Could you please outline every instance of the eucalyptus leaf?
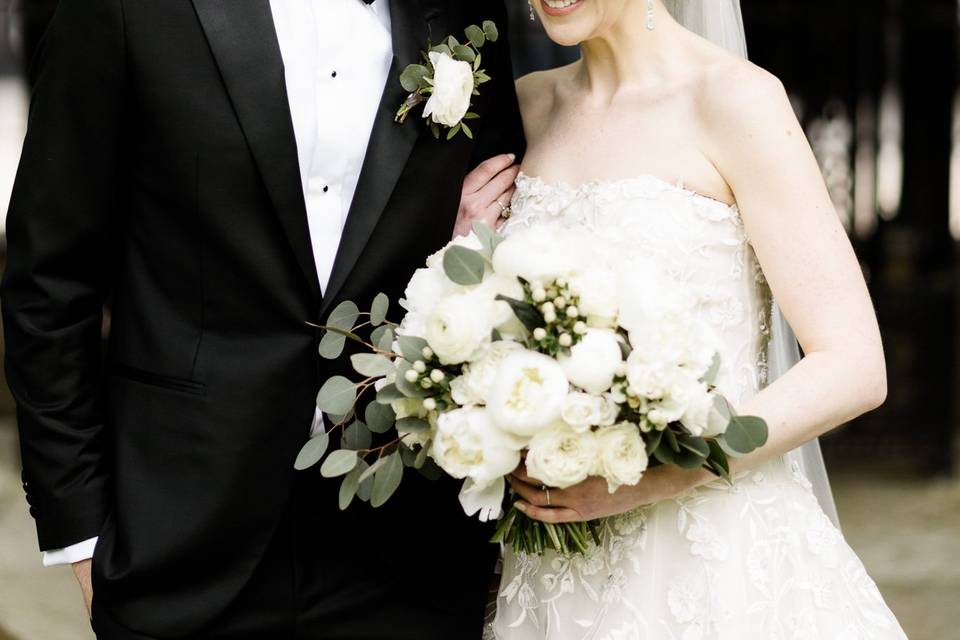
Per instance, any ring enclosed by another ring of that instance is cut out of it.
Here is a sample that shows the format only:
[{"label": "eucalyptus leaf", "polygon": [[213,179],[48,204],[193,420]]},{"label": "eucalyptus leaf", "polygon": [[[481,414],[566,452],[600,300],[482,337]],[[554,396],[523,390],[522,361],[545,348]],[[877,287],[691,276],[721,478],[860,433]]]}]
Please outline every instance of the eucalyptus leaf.
[{"label": "eucalyptus leaf", "polygon": [[374,484],[370,502],[374,508],[380,507],[388,501],[400,485],[402,479],[404,466],[401,457],[399,453],[393,453],[385,458],[386,462],[377,471],[374,477]]},{"label": "eucalyptus leaf", "polygon": [[364,502],[368,502],[372,491],[373,479],[372,477],[364,479],[363,474],[370,466],[366,461],[361,459],[358,463],[357,469],[354,470],[359,472],[359,485],[356,498]]},{"label": "eucalyptus leaf", "polygon": [[341,476],[346,474],[355,468],[359,459],[356,451],[344,449],[331,452],[321,466],[321,475],[326,478],[332,478]]},{"label": "eucalyptus leaf", "polygon": [[406,91],[411,92],[415,92],[420,88],[422,79],[429,74],[429,70],[426,66],[418,64],[412,64],[407,66],[401,74],[400,79],[401,84]]},{"label": "eucalyptus leaf", "polygon": [[400,335],[397,339],[401,353],[405,359],[411,363],[424,359],[423,353],[423,349],[428,346],[428,342],[421,337]]},{"label": "eucalyptus leaf", "polygon": [[415,463],[417,455],[411,448],[403,444],[400,445],[399,450],[401,455],[401,459],[406,467],[413,467]]},{"label": "eucalyptus leaf", "polygon": [[329,447],[330,439],[328,433],[324,432],[310,438],[300,451],[294,464],[294,468],[299,471],[307,469],[311,467],[321,460]]},{"label": "eucalyptus leaf", "polygon": [[439,480],[444,474],[443,470],[440,468],[432,458],[426,457],[423,466],[417,470],[421,475],[430,480],[433,481]]},{"label": "eucalyptus leaf", "polygon": [[385,433],[391,429],[394,425],[396,420],[395,413],[391,406],[378,403],[379,402],[371,402],[366,406],[364,414],[365,421],[369,430],[374,433]]},{"label": "eucalyptus leaf", "polygon": [[339,493],[339,506],[340,510],[346,510],[355,498],[360,487],[360,483],[359,479],[362,472],[361,466],[357,466],[345,476],[342,482]]},{"label": "eucalyptus leaf", "polygon": [[347,415],[352,409],[357,397],[357,389],[354,383],[345,377],[341,376],[336,376],[327,380],[320,389],[317,398],[317,405],[324,413],[336,415]]},{"label": "eucalyptus leaf", "polygon": [[371,334],[371,341],[374,346],[381,351],[392,351],[395,336],[392,328],[388,325],[382,325],[375,328]]},{"label": "eucalyptus leaf", "polygon": [[714,395],[714,407],[723,418],[729,421],[733,415],[732,408],[726,398],[718,394],[719,395]]},{"label": "eucalyptus leaf", "polygon": [[542,316],[537,308],[532,304],[502,295],[498,295],[496,299],[508,303],[517,319],[531,332],[545,324]]},{"label": "eucalyptus leaf", "polygon": [[369,479],[373,477],[376,472],[386,463],[388,457],[381,457],[372,464],[361,474],[360,481],[362,483]]},{"label": "eucalyptus leaf", "polygon": [[504,240],[503,236],[496,233],[485,223],[478,221],[473,223],[473,230],[480,241],[484,252],[491,260],[498,245]]},{"label": "eucalyptus leaf", "polygon": [[722,438],[729,447],[740,455],[746,455],[767,443],[768,431],[766,422],[761,418],[749,416],[735,416],[732,417]]},{"label": "eucalyptus leaf", "polygon": [[485,270],[485,259],[479,252],[461,245],[456,245],[449,248],[444,252],[443,263],[444,271],[448,278],[456,284],[466,286],[476,285],[482,283]]},{"label": "eucalyptus leaf", "polygon": [[660,445],[662,441],[662,432],[655,430],[646,435],[646,447],[648,456],[652,456],[656,450]]},{"label": "eucalyptus leaf", "polygon": [[673,452],[680,453],[680,448],[678,440],[676,434],[668,427],[663,430],[663,437],[666,444],[671,448]]},{"label": "eucalyptus leaf", "polygon": [[496,25],[493,21],[487,20],[482,23],[482,28],[485,35],[488,40],[492,42],[496,42],[499,37],[499,33],[498,29]]},{"label": "eucalyptus leaf", "polygon": [[486,41],[486,36],[482,28],[476,25],[470,25],[465,29],[465,33],[471,44],[478,49],[484,45]]},{"label": "eucalyptus leaf", "polygon": [[428,458],[429,450],[425,447],[421,447],[417,454],[416,458],[413,465],[417,469],[421,469],[424,465]]},{"label": "eucalyptus leaf", "polygon": [[372,443],[372,434],[367,425],[360,421],[355,421],[343,431],[343,445],[349,449],[358,450],[368,449]]},{"label": "eucalyptus leaf", "polygon": [[721,357],[719,353],[715,353],[712,360],[710,367],[703,377],[703,381],[709,384],[714,384],[720,371],[722,362]]},{"label": "eucalyptus leaf", "polygon": [[406,378],[406,372],[412,369],[411,365],[407,361],[402,361],[397,368],[397,372],[394,384],[397,389],[407,398],[417,398],[426,397],[427,393],[419,384],[409,382]]},{"label": "eucalyptus leaf", "polygon": [[476,54],[470,47],[461,44],[453,48],[454,55],[457,60],[471,63],[475,62]]},{"label": "eucalyptus leaf", "polygon": [[700,437],[686,436],[680,436],[678,440],[680,447],[702,458],[706,459],[710,454],[710,448],[706,440]]},{"label": "eucalyptus leaf", "polygon": [[396,428],[399,433],[420,433],[429,430],[430,426],[426,420],[414,417],[406,417],[396,421]]},{"label": "eucalyptus leaf", "polygon": [[342,354],[345,348],[346,338],[344,335],[331,331],[326,331],[322,337],[319,344],[319,353],[323,358],[331,360],[339,358]]},{"label": "eucalyptus leaf", "polygon": [[390,305],[389,297],[383,293],[379,293],[374,299],[371,308],[370,319],[371,323],[375,326],[381,325],[385,321]]},{"label": "eucalyptus leaf", "polygon": [[460,45],[460,43],[458,39],[452,35],[447,37],[446,44],[452,52],[456,47]]},{"label": "eucalyptus leaf", "polygon": [[377,404],[387,406],[394,401],[401,400],[407,397],[397,388],[395,384],[388,384],[377,391],[376,400]]},{"label": "eucalyptus leaf", "polygon": [[430,50],[433,52],[444,54],[448,56],[452,57],[452,51],[447,44],[442,43],[435,46]]},{"label": "eucalyptus leaf", "polygon": [[658,447],[654,450],[653,455],[655,459],[665,465],[672,465],[676,464],[677,458],[677,454],[666,441],[665,439],[662,439]]},{"label": "eucalyptus leaf", "polygon": [[390,359],[380,354],[359,353],[351,356],[351,363],[355,371],[364,376],[376,378],[389,375],[396,371],[396,367]]},{"label": "eucalyptus leaf", "polygon": [[359,309],[354,302],[348,300],[337,305],[327,318],[327,324],[328,326],[348,332],[352,331],[359,316]]}]

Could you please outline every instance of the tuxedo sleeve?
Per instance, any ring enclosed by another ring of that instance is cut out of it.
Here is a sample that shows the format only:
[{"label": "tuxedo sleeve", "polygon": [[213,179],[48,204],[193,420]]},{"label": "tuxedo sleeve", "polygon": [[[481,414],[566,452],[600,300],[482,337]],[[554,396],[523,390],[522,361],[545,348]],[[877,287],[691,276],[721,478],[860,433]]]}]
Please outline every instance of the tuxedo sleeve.
[{"label": "tuxedo sleeve", "polygon": [[42,550],[65,548],[98,535],[108,509],[108,463],[104,451],[104,423],[102,403],[102,307],[112,283],[115,243],[126,182],[122,174],[123,124],[125,115],[125,48],[120,0],[62,0],[37,54],[30,76],[34,87],[25,142],[7,219],[7,265],[0,291],[5,333],[7,378],[16,401],[25,488]]},{"label": "tuxedo sleeve", "polygon": [[507,13],[503,2],[497,0],[493,5],[492,15],[484,3],[484,17],[493,19],[500,33],[496,43],[487,43],[482,52],[485,70],[491,78],[490,82],[480,87],[480,91],[490,91],[487,111],[480,116],[487,119],[476,141],[471,164],[471,169],[488,158],[505,153],[513,153],[522,159],[526,146],[520,110],[514,80]]}]

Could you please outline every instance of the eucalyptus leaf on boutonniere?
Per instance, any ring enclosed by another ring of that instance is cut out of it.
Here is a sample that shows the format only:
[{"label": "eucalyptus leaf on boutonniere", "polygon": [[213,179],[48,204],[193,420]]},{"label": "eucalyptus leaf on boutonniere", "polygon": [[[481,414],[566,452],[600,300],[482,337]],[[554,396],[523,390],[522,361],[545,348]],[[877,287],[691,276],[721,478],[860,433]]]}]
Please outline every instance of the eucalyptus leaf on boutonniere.
[{"label": "eucalyptus leaf on boutonniere", "polygon": [[486,42],[496,42],[500,36],[494,21],[484,21],[482,26],[472,25],[465,29],[466,43],[461,43],[453,36],[449,36],[441,43],[422,53],[423,64],[409,64],[400,76],[401,86],[410,93],[397,112],[395,120],[402,124],[413,109],[424,103],[423,118],[427,119],[433,135],[439,140],[442,130],[446,130],[446,139],[451,139],[461,131],[469,138],[473,139],[473,133],[466,121],[479,118],[479,115],[470,111],[472,96],[479,95],[479,86],[491,80],[482,67],[480,50]]}]

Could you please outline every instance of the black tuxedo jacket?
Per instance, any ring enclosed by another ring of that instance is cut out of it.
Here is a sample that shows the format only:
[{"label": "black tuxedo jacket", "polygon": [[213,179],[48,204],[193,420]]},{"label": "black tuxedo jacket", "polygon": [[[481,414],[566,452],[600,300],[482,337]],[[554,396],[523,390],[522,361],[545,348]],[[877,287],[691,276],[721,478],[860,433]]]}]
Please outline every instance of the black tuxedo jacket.
[{"label": "black tuxedo jacket", "polygon": [[[9,382],[18,404],[25,486],[43,549],[62,547],[99,535],[94,568],[97,598],[117,619],[152,636],[178,636],[199,628],[225,607],[246,583],[290,502],[296,477],[291,463],[308,436],[317,388],[338,366],[319,361],[315,324],[344,298],[367,304],[379,290],[397,299],[413,270],[450,238],[464,175],[475,163],[500,152],[522,153],[523,140],[506,36],[483,51],[491,81],[475,100],[476,140],[437,141],[416,114],[403,125],[393,123],[394,112],[405,97],[398,75],[427,45],[486,18],[506,29],[503,3],[453,0],[393,0],[392,5],[395,57],[380,108],[328,290],[322,293],[315,272],[281,58],[268,0],[62,0],[33,68],[35,86],[28,132],[8,219],[8,265],[2,288]],[[317,553],[383,554],[384,571],[404,562],[413,589],[429,588],[431,600],[457,602],[459,581],[488,581],[488,532],[461,515],[454,486],[410,480],[383,511],[360,505],[341,515],[336,506],[336,480],[313,504],[328,529],[342,533],[343,544]],[[101,344],[102,306],[112,299],[112,322],[105,356]],[[429,548],[434,562],[417,560]]]}]

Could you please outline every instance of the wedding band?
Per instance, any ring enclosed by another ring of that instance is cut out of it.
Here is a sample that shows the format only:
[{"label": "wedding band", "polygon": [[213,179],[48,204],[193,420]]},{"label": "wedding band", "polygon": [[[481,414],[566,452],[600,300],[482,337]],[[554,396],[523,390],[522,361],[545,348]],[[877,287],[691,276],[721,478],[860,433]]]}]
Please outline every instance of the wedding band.
[{"label": "wedding band", "polygon": [[551,506],[551,499],[549,487],[543,486],[542,489],[544,491],[546,500],[546,504],[548,507]]},{"label": "wedding band", "polygon": [[504,219],[509,219],[512,214],[511,206],[504,205],[499,199],[495,202],[501,207],[501,217]]}]

